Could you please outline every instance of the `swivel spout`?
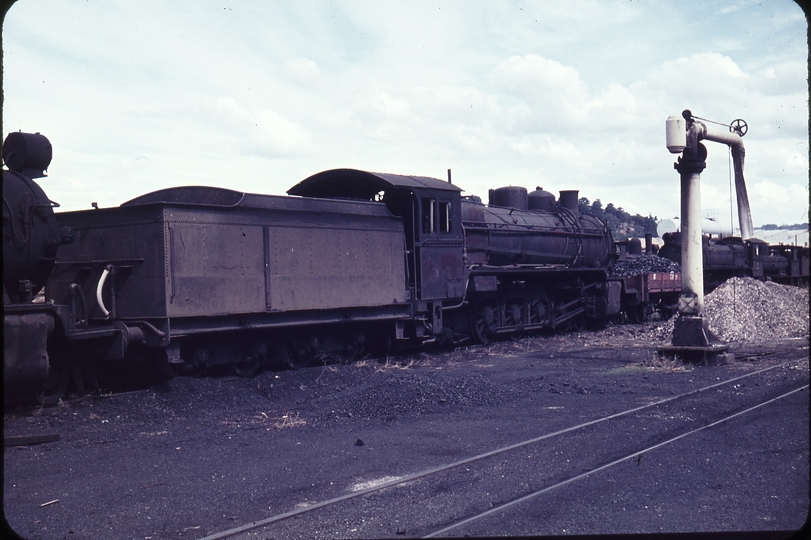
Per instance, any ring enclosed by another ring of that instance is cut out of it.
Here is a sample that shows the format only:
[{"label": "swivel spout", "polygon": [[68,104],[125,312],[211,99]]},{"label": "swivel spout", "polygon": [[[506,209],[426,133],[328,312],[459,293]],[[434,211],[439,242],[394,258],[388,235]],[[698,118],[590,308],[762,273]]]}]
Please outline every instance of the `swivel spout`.
[{"label": "swivel spout", "polygon": [[745,240],[754,237],[754,230],[749,200],[743,173],[745,151],[742,137],[736,133],[711,129],[702,122],[694,120],[694,125],[700,126],[699,138],[726,144],[731,148],[735,178],[735,182],[739,224],[741,231],[741,238]]}]

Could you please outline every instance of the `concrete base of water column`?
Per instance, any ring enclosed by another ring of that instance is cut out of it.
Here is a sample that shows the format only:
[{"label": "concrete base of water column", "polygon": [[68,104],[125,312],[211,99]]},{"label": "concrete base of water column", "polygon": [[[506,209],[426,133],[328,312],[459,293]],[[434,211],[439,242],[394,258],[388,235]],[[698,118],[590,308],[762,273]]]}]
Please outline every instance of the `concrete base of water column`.
[{"label": "concrete base of water column", "polygon": [[658,355],[673,358],[679,358],[686,362],[695,363],[701,363],[707,365],[720,365],[732,360],[728,351],[729,345],[723,342],[709,330],[708,320],[699,316],[680,316],[675,321],[674,328],[664,345],[657,348]]}]

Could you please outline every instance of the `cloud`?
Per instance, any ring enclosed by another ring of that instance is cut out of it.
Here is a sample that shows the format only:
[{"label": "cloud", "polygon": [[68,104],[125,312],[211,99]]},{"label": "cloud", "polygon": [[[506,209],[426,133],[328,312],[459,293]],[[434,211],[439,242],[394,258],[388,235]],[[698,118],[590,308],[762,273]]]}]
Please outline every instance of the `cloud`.
[{"label": "cloud", "polygon": [[784,61],[770,66],[758,72],[752,81],[751,88],[765,95],[778,95],[795,94],[799,93],[806,94],[808,90],[807,82],[808,70],[808,66],[806,62],[797,60],[793,61]]},{"label": "cloud", "polygon": [[676,98],[686,98],[700,95],[703,99],[714,98],[720,95],[726,95],[728,99],[742,93],[750,76],[741,69],[736,62],[727,56],[718,53],[708,52],[666,61],[648,72],[645,78],[651,88],[666,90]]},{"label": "cloud", "polygon": [[308,138],[308,133],[302,126],[289,120],[279,113],[268,109],[261,109],[255,115],[256,123],[259,130],[258,135],[254,137],[256,144],[255,148],[262,154],[275,155],[283,154],[289,155],[302,150]]},{"label": "cloud", "polygon": [[[801,210],[795,206],[796,201],[809,201],[808,187],[793,183],[787,185],[769,181],[756,181],[749,184],[749,195],[753,216],[759,216],[758,223],[792,224],[808,221],[808,206]],[[792,211],[786,211],[789,207]]]},{"label": "cloud", "polygon": [[407,115],[410,111],[408,100],[401,98],[394,97],[378,88],[374,88],[371,96],[367,96],[365,100],[372,108],[387,117],[394,118],[398,118]]},{"label": "cloud", "polygon": [[313,84],[319,79],[321,73],[316,62],[308,58],[298,58],[284,62],[284,73],[292,79],[300,83]]},{"label": "cloud", "polygon": [[[236,146],[244,153],[255,154],[262,156],[274,157],[295,155],[304,151],[309,140],[309,135],[306,129],[274,110],[264,108],[256,110],[250,110],[244,107],[231,97],[220,97],[215,102],[215,111],[220,114]],[[249,135],[246,139],[245,134]]]},{"label": "cloud", "polygon": [[532,131],[549,131],[561,129],[566,130],[572,126],[582,126],[586,117],[585,110],[589,97],[589,91],[576,69],[554,60],[547,59],[537,54],[531,54],[523,56],[512,56],[496,65],[487,77],[492,87],[506,95],[518,100],[519,106],[513,108],[514,126],[519,132]]},{"label": "cloud", "polygon": [[440,123],[450,122],[465,125],[480,125],[484,123],[497,124],[504,119],[505,108],[499,101],[497,96],[483,89],[471,85],[465,86],[446,85],[430,86],[419,85],[411,90],[413,104],[412,108],[415,114],[428,118]]},{"label": "cloud", "polygon": [[[808,179],[806,22],[794,4],[768,1],[736,4],[734,12],[682,4],[595,1],[515,3],[419,2],[396,4],[363,1],[290,3],[246,2],[228,9],[212,1],[202,0],[192,8],[167,2],[145,11],[138,2],[123,0],[106,9],[93,2],[67,7],[63,1],[40,0],[15,4],[4,23],[4,128],[45,132],[55,146],[51,178],[82,179],[82,188],[71,190],[70,183],[48,180],[47,192],[62,203],[75,198],[84,209],[92,196],[115,204],[149,190],[189,183],[219,185],[226,177],[246,191],[280,193],[304,177],[324,169],[343,166],[440,177],[453,167],[455,182],[468,191],[486,196],[486,189],[508,184],[580,189],[583,196],[655,216],[678,214],[678,176],[664,144],[664,119],[688,107],[699,116],[723,122],[744,117],[751,129],[746,138],[748,178],[754,183],[769,182],[793,194],[782,206],[764,205],[753,211],[756,223],[805,212],[808,198],[791,190]],[[727,150],[714,143],[701,181],[721,195],[728,190]],[[134,158],[148,156],[151,166]]]}]

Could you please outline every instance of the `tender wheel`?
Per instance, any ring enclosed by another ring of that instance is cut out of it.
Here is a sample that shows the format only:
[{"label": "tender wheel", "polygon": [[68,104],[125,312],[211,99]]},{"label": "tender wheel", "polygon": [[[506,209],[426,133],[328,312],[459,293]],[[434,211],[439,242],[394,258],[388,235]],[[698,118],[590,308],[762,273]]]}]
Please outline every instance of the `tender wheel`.
[{"label": "tender wheel", "polygon": [[494,297],[487,297],[475,302],[472,314],[471,326],[473,331],[473,336],[474,340],[481,344],[490,344],[495,338],[498,325],[498,305]]},{"label": "tender wheel", "polygon": [[279,356],[283,364],[292,369],[301,369],[309,366],[312,360],[312,357],[306,347],[298,347],[296,342],[288,340],[283,343],[279,348]]},{"label": "tender wheel", "polygon": [[49,356],[49,368],[47,377],[43,387],[36,391],[35,396],[35,400],[38,404],[48,406],[57,404],[64,395],[67,390],[70,380],[70,370],[66,360],[60,355],[52,355]]},{"label": "tender wheel", "polygon": [[231,368],[234,374],[241,377],[251,377],[257,373],[261,366],[261,362],[257,359],[248,361],[235,363],[231,364]]},{"label": "tender wheel", "polygon": [[260,344],[252,351],[244,355],[243,360],[241,361],[230,364],[232,372],[236,375],[242,377],[250,377],[254,375],[259,371],[267,357],[267,348],[265,344]]},{"label": "tender wheel", "polygon": [[190,359],[184,359],[185,361],[180,364],[172,364],[172,367],[176,374],[185,376],[200,377],[206,369],[209,359],[209,350],[205,347],[199,347],[195,351]]}]

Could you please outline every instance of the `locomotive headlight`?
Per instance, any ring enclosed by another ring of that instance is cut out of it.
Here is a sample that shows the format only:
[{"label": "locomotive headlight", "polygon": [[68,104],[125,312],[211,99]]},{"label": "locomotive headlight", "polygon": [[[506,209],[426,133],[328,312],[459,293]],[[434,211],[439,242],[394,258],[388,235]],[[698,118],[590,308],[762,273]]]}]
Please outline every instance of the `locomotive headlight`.
[{"label": "locomotive headlight", "polygon": [[677,154],[683,152],[687,144],[686,137],[686,120],[680,115],[671,115],[666,122],[666,146],[671,153]]}]

